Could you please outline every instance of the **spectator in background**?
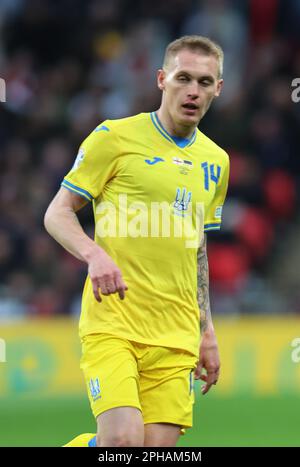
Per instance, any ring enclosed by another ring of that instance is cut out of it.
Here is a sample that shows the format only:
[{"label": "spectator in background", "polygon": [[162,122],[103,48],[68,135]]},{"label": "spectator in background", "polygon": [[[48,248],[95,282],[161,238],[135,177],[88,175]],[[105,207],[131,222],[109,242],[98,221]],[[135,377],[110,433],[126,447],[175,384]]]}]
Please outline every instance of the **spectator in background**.
[{"label": "spectator in background", "polygon": [[[0,227],[4,238],[0,262],[2,290],[0,297],[15,296],[15,284],[24,281],[25,297],[18,296],[23,314],[33,314],[32,302],[36,315],[45,314],[40,304],[38,278],[30,275],[27,253],[32,247],[32,238],[39,238],[43,213],[62,176],[71,167],[71,161],[80,141],[103,119],[119,117],[149,110],[158,105],[160,94],[154,90],[152,72],[161,61],[160,50],[176,35],[196,33],[206,34],[223,45],[227,59],[225,63],[226,92],[201,124],[201,129],[215,137],[217,142],[232,154],[232,175],[237,174],[230,187],[228,201],[225,211],[225,235],[215,238],[216,251],[234,244],[243,249],[247,258],[242,275],[236,271],[238,285],[230,307],[240,313],[251,308],[246,304],[253,279],[261,292],[256,304],[251,301],[252,311],[262,311],[256,306],[272,311],[278,309],[278,296],[273,289],[274,303],[269,302],[270,291],[265,276],[270,277],[274,269],[272,259],[283,234],[287,236],[290,225],[298,214],[297,204],[300,182],[299,136],[300,104],[293,104],[290,95],[292,77],[300,77],[299,3],[292,0],[277,0],[240,2],[236,0],[191,1],[181,0],[150,1],[138,0],[91,2],[76,0],[66,20],[67,1],[6,0],[0,2],[0,76],[7,81],[7,103],[0,103]],[[48,313],[68,313],[77,306],[84,272],[75,260],[71,267],[61,260],[58,276],[63,277],[65,268],[74,267],[72,291],[65,285],[60,288],[61,303]],[[260,260],[253,258],[249,241],[239,227],[242,219],[256,218],[268,233],[268,241],[261,248]],[[80,217],[92,236],[91,213],[86,210]],[[225,261],[221,270],[215,270],[214,261],[211,268],[212,286],[225,268]],[[57,286],[57,277],[52,269],[48,286],[54,294]],[[285,295],[286,307],[296,304],[291,290]],[[222,311],[222,296],[218,293],[216,311]],[[58,247],[54,255],[64,256]],[[47,246],[38,243],[40,248],[47,250]],[[210,252],[214,256],[213,244]]]}]

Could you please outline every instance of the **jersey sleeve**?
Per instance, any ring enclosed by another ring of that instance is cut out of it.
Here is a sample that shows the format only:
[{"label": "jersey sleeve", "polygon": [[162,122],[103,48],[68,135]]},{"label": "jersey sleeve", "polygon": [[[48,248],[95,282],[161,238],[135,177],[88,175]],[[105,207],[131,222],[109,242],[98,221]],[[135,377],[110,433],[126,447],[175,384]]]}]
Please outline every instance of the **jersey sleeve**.
[{"label": "jersey sleeve", "polygon": [[229,157],[225,152],[225,156],[221,167],[221,171],[220,176],[217,182],[215,194],[213,199],[205,213],[204,224],[204,231],[207,232],[214,230],[219,230],[221,226],[223,205],[225,201],[226,196],[228,187],[229,173]]},{"label": "jersey sleeve", "polygon": [[117,137],[111,127],[109,121],[106,121],[100,125],[85,139],[81,145],[73,166],[67,175],[63,178],[62,186],[82,196],[89,201],[99,196],[102,192],[105,185],[116,173],[116,162],[119,152],[117,141]]}]

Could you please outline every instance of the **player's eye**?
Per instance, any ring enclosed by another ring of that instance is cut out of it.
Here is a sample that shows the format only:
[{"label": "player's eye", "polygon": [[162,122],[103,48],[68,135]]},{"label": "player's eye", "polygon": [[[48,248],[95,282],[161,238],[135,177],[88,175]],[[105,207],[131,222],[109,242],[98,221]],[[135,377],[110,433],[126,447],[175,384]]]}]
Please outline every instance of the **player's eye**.
[{"label": "player's eye", "polygon": [[200,83],[201,85],[206,86],[210,86],[212,83],[212,81],[208,80],[201,80]]},{"label": "player's eye", "polygon": [[183,82],[188,81],[188,77],[184,75],[182,75],[178,77],[178,80]]}]

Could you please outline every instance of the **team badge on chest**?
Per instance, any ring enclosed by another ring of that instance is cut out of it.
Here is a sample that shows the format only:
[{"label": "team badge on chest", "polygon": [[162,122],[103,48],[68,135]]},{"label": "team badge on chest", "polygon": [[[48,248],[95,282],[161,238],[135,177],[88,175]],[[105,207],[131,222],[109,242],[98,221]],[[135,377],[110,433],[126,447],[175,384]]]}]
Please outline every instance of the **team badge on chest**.
[{"label": "team badge on chest", "polygon": [[192,161],[186,160],[184,160],[178,157],[173,157],[172,162],[176,165],[177,165],[181,174],[188,175],[188,174],[193,167],[193,165]]}]

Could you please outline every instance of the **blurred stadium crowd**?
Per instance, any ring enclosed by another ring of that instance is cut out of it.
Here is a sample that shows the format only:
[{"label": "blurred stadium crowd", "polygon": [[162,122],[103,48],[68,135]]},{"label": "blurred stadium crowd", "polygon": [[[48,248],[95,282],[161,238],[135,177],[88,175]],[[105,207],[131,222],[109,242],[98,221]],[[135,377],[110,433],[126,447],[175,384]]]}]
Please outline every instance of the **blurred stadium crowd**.
[{"label": "blurred stadium crowd", "polygon": [[[161,65],[165,46],[171,40],[185,34],[204,34],[220,43],[225,52],[224,85],[223,92],[199,127],[229,153],[231,161],[230,183],[221,232],[209,234],[209,250],[212,300],[214,313],[300,312],[300,293],[298,284],[285,281],[285,277],[297,277],[299,264],[296,260],[297,238],[294,231],[300,232],[298,207],[300,174],[299,142],[300,106],[291,101],[291,80],[300,76],[300,3],[296,0],[97,0],[92,1],[76,0],[0,0],[0,77],[5,79],[7,87],[7,103],[0,103],[0,316],[10,318],[64,314],[78,314],[86,266],[67,253],[50,238],[43,228],[43,216],[46,208],[72,164],[82,140],[105,118],[117,118],[158,109],[160,101],[155,72]],[[89,234],[93,235],[91,208],[87,207],[79,216]]]}]

